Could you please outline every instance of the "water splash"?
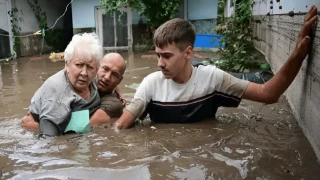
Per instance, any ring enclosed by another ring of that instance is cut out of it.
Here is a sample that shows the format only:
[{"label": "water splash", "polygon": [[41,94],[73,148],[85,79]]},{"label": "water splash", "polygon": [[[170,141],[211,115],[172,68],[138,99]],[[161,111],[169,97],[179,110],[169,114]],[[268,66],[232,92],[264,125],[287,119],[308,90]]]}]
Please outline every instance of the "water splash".
[{"label": "water splash", "polygon": [[217,153],[213,153],[214,158],[217,160],[225,162],[227,165],[232,166],[238,169],[239,172],[242,178],[245,179],[247,177],[248,171],[247,167],[248,163],[248,160],[234,160]]}]

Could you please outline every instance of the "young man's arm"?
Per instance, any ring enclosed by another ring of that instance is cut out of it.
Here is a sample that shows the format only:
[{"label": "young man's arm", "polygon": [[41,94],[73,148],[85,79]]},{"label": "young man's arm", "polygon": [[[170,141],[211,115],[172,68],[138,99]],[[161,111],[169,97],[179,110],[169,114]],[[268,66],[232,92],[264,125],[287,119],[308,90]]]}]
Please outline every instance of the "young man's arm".
[{"label": "young man's arm", "polygon": [[136,118],[130,111],[126,110],[125,110],[121,117],[113,124],[116,128],[121,129],[126,129],[132,126],[132,125],[136,119]]},{"label": "young man's arm", "polygon": [[304,24],[299,34],[296,48],[295,49],[287,61],[283,66],[278,73],[276,73],[274,77],[264,84],[256,84],[250,82],[246,90],[243,95],[243,98],[246,99],[265,103],[269,104],[277,102],[279,98],[285,91],[293,81],[299,71],[303,61],[308,53],[310,43],[311,39],[309,35],[313,27],[318,19],[317,14],[317,9],[314,5],[305,17]]},{"label": "young man's arm", "polygon": [[154,76],[147,76],[147,77],[143,79],[143,80],[137,89],[137,90],[133,99],[126,109],[122,115],[113,125],[117,128],[119,129],[123,129],[130,128],[136,119],[136,118],[140,118],[145,111],[148,103],[151,100],[152,96],[153,88]]}]

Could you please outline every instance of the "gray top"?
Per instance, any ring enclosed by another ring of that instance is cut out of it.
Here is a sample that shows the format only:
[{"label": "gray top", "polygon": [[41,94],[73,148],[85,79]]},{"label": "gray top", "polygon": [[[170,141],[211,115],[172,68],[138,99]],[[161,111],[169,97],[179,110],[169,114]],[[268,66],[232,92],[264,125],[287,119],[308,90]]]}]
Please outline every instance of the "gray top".
[{"label": "gray top", "polygon": [[35,93],[31,100],[31,104],[28,110],[34,115],[35,119],[39,121],[39,136],[47,135],[48,136],[57,136],[62,135],[69,122],[71,117],[71,113],[76,111],[83,110],[89,110],[90,116],[99,108],[100,98],[98,93],[96,84],[93,82],[90,86],[90,93],[91,91],[90,99],[85,100],[75,92],[74,92],[70,83],[66,75],[66,71],[63,69],[55,74],[48,78],[44,83]]}]

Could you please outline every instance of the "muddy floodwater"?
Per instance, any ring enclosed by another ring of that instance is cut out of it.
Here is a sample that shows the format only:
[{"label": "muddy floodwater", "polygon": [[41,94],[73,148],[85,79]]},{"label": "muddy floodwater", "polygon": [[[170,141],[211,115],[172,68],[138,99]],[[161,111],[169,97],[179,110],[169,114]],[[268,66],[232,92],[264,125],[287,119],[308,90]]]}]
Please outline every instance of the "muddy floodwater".
[{"label": "muddy floodwater", "polygon": [[[276,179],[302,179],[307,180],[320,179],[320,169],[314,151],[294,118],[284,97],[281,98],[279,103],[272,105],[266,105],[243,100],[239,108],[220,108],[215,119],[209,119],[202,122],[190,124],[148,124],[121,131],[117,133],[108,126],[95,127],[91,133],[81,135],[73,134],[46,140],[37,140],[37,134],[20,127],[20,120],[26,112],[33,94],[47,78],[64,67],[64,62],[51,62],[47,57],[39,60],[20,59],[1,63],[0,74],[0,179],[110,179],[114,180],[121,179],[137,180],[146,179],[188,179],[192,180],[237,179],[271,180]],[[145,75],[157,70],[155,59],[141,59],[141,54],[123,54],[127,61],[127,71],[120,88],[129,103],[132,98],[136,88]]]}]

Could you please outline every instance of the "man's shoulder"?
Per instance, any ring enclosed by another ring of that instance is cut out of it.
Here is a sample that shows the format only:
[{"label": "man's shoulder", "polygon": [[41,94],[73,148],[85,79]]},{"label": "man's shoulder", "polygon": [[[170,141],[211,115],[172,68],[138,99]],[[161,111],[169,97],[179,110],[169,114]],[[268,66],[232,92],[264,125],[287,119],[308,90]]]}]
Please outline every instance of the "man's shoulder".
[{"label": "man's shoulder", "polygon": [[116,94],[108,94],[101,96],[100,105],[100,109],[104,110],[110,117],[117,117],[122,114],[123,108],[121,100],[118,98]]}]

